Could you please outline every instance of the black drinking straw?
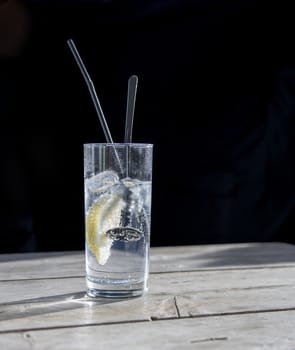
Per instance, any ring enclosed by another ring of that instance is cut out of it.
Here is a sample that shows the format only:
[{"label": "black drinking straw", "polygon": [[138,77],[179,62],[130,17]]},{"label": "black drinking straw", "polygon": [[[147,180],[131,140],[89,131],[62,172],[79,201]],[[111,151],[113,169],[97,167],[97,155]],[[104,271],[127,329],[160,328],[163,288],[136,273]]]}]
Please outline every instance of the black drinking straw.
[{"label": "black drinking straw", "polygon": [[73,41],[72,39],[68,39],[67,43],[72,53],[81,72],[87,85],[98,116],[104,133],[106,139],[108,143],[113,143],[113,141],[103,112],[96,92],[94,85],[86,68]]},{"label": "black drinking straw", "polygon": [[133,75],[129,78],[128,83],[127,106],[126,111],[125,134],[124,141],[126,143],[131,143],[132,141],[132,136],[133,124],[135,105],[137,89],[138,81],[138,77],[135,75]]}]

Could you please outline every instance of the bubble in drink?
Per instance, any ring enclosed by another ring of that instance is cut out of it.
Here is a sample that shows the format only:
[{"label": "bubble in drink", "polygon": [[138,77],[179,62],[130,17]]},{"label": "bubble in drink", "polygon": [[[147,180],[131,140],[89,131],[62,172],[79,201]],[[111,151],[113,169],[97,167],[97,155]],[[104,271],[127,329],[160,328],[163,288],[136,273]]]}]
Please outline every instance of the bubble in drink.
[{"label": "bubble in drink", "polygon": [[[87,275],[88,280],[102,284],[107,282],[114,284],[125,284],[127,280],[130,286],[130,280],[134,280],[134,283],[138,283],[138,278],[143,276],[143,271],[147,270],[146,264],[149,247],[149,232],[150,234],[149,222],[151,195],[151,182],[127,178],[120,180],[116,173],[106,171],[96,176],[85,181],[86,201],[86,253]],[[112,275],[112,279],[107,277]]]},{"label": "bubble in drink", "polygon": [[85,213],[86,242],[85,243],[87,295],[91,297],[103,297],[122,298],[142,295],[147,289],[149,262],[150,234],[151,199],[152,177],[152,154],[153,144],[127,144],[97,143],[84,145]]}]

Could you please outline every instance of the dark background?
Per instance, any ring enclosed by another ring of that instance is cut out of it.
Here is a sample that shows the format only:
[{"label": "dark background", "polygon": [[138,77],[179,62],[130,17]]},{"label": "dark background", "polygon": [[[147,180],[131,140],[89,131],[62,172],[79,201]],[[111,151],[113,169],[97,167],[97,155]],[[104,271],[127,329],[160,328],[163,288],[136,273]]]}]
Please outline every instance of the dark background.
[{"label": "dark background", "polygon": [[1,172],[1,196],[2,200],[0,220],[1,251],[54,250],[84,249],[83,143],[105,141],[101,128],[85,83],[66,44],[66,39],[73,38],[93,80],[115,142],[123,141],[128,77],[135,73],[139,78],[133,136],[133,142],[154,143],[154,170],[151,245],[193,244],[276,240],[294,243],[294,93],[293,18],[287,2],[237,1],[168,1],[62,1],[29,1],[25,3],[30,19],[30,27],[25,44],[17,54],[2,57],[0,62]]}]

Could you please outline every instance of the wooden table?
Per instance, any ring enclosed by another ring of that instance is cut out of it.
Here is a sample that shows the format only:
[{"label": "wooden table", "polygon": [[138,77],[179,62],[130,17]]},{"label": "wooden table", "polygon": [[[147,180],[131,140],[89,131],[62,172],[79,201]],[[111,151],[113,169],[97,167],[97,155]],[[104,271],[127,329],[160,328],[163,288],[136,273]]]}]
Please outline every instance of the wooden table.
[{"label": "wooden table", "polygon": [[149,280],[149,291],[146,296],[127,300],[115,300],[101,299],[91,302],[85,295],[84,252],[61,252],[0,255],[0,350],[53,349],[129,349],[236,349],[295,349],[295,246],[279,243],[267,244],[239,244],[153,248],[151,256],[151,272]]}]

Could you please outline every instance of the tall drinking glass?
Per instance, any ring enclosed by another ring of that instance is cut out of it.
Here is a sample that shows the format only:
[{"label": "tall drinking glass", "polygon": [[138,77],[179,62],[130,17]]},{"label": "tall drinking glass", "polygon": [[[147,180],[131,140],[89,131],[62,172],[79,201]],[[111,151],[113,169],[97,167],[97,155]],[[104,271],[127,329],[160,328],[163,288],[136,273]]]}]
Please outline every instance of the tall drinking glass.
[{"label": "tall drinking glass", "polygon": [[151,210],[152,166],[153,144],[121,143],[94,143],[84,145],[84,168],[85,202],[86,254],[86,272],[87,294],[92,297],[105,297],[118,298],[140,296],[147,290],[147,284],[149,264]]}]

